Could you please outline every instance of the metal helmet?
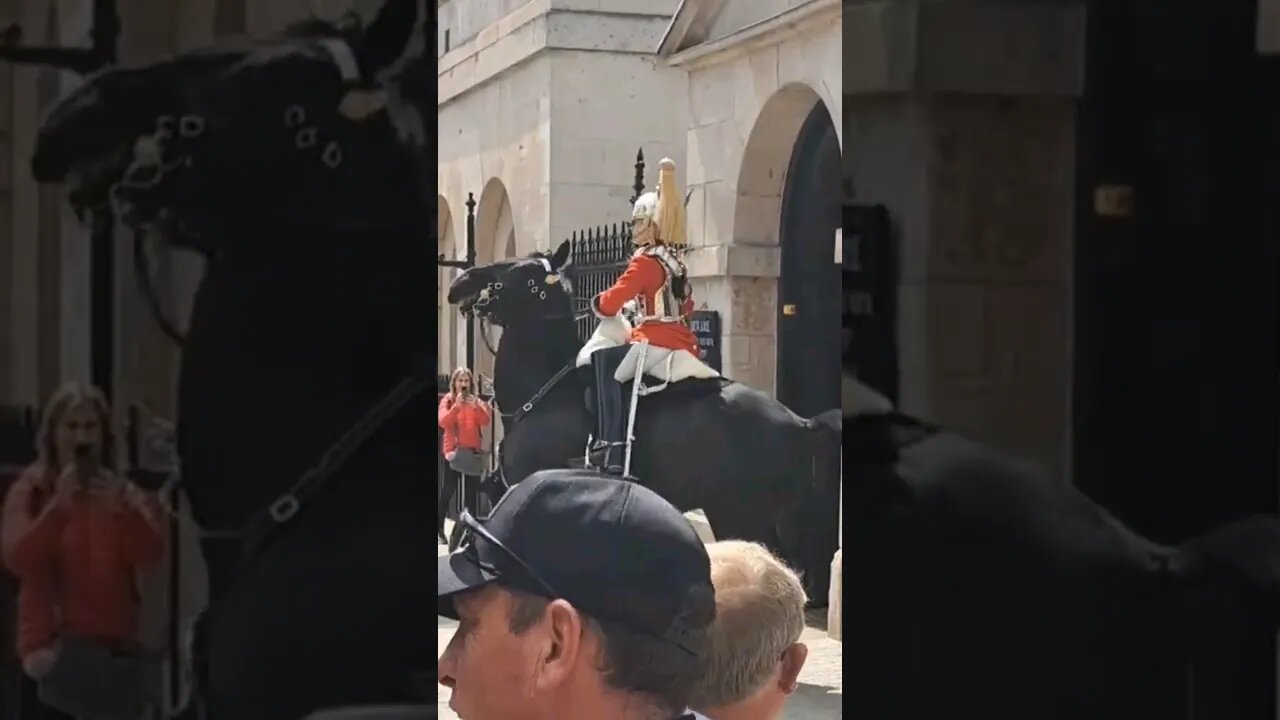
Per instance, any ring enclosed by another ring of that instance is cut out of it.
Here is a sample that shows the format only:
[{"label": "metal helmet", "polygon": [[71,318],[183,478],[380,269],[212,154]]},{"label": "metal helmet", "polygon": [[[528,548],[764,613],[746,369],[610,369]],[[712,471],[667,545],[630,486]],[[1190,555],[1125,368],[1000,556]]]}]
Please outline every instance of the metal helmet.
[{"label": "metal helmet", "polygon": [[659,181],[657,190],[642,194],[636,201],[633,208],[632,222],[639,220],[649,220],[655,224],[656,233],[655,242],[678,249],[684,249],[687,239],[687,223],[684,202],[676,186],[675,177],[675,162],[669,158],[663,158],[659,164]]}]

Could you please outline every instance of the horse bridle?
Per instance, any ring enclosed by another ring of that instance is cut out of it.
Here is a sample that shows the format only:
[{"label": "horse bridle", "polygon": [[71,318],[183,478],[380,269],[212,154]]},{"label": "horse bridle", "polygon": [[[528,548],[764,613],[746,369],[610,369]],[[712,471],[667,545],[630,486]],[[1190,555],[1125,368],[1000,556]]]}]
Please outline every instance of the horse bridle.
[{"label": "horse bridle", "polygon": [[[484,309],[500,298],[502,291],[507,288],[501,281],[487,282],[474,304],[464,315],[469,314],[479,320],[481,340],[492,355],[496,357],[497,353],[490,340],[487,327],[493,317],[501,322],[501,317],[490,311]],[[545,320],[570,319],[575,322],[590,316],[591,311],[576,313],[549,313],[536,315],[535,320]],[[546,302],[549,289],[534,279],[528,279],[527,284],[530,294],[537,295],[540,302]],[[556,272],[546,258],[537,258],[547,271],[548,276],[561,274]]]},{"label": "horse bridle", "polygon": [[[570,362],[559,370],[514,412],[504,412],[494,399],[501,418],[513,426],[534,409],[535,405],[543,399],[566,377],[576,368],[575,362]],[[494,313],[483,309],[500,297],[500,293],[506,288],[503,282],[495,281],[487,284],[475,303],[466,314],[470,314],[481,322],[481,338],[489,352],[496,357],[497,351],[490,343],[485,326],[489,318],[494,317]],[[575,321],[589,317],[593,314],[590,310],[578,313],[559,313],[539,314],[536,319],[545,320],[570,319]],[[538,296],[539,301],[546,302],[548,290],[532,278],[526,282],[530,293]],[[498,473],[502,473],[502,443],[499,442],[496,454]],[[548,260],[544,258],[537,258],[550,275],[555,273]]]}]

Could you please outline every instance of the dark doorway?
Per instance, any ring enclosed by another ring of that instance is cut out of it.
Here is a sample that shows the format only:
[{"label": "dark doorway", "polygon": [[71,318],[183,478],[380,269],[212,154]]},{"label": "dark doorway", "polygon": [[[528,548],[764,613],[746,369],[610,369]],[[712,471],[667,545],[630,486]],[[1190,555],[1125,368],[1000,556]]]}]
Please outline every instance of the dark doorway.
[{"label": "dark doorway", "polygon": [[798,414],[808,417],[840,406],[841,318],[841,267],[835,263],[836,230],[841,224],[841,157],[839,141],[828,110],[820,101],[807,116],[797,138],[786,176],[780,220],[781,269],[778,296],[777,398]]},{"label": "dark doorway", "polygon": [[[1076,246],[1075,479],[1080,486],[1146,536],[1175,544],[1227,521],[1277,510],[1277,249],[1280,244],[1280,111],[1280,63],[1255,52],[1256,0],[1195,4],[1146,3],[1139,0],[1090,1],[1087,88],[1080,112],[1078,237]],[[1165,689],[1134,717],[1187,720],[1264,720],[1276,718],[1276,652],[1273,638],[1225,639],[1190,659],[1175,659],[1161,673]],[[1098,187],[1132,188],[1132,212],[1098,199]]]}]

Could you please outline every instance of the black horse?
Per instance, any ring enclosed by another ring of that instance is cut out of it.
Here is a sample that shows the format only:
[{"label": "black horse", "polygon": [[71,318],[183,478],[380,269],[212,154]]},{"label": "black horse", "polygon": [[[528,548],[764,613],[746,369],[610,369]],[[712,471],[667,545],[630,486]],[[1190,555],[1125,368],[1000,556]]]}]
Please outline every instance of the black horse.
[{"label": "black horse", "polygon": [[941,717],[1056,720],[1169,719],[1186,716],[1176,688],[1188,654],[1204,640],[1230,635],[1264,637],[1280,629],[1280,521],[1263,517],[1242,520],[1175,547],[1161,546],[1136,534],[1070,484],[1052,480],[1032,467],[942,428],[883,409],[845,417],[846,509],[843,561],[849,590],[844,601],[847,714],[852,717],[924,720]]},{"label": "black horse", "polygon": [[[427,197],[421,113],[403,98],[426,96],[397,86],[413,66],[400,63],[419,16],[420,0],[388,0],[372,24],[337,27],[314,23],[248,48],[214,48],[150,65],[100,73],[59,103],[42,127],[31,167],[40,182],[71,182],[71,200],[80,211],[111,204],[126,225],[204,255],[205,264],[184,347],[179,394],[179,443],[183,484],[196,519],[209,534],[201,543],[211,579],[210,612],[202,631],[201,698],[213,720],[287,720],[324,707],[427,701],[423,678],[434,660],[429,606],[433,495],[428,482],[435,455],[424,440],[434,403],[426,390],[429,331],[420,318],[434,280],[427,247],[435,227]],[[380,402],[396,400],[349,457],[325,454]],[[316,484],[293,516],[289,489],[317,465]]]},{"label": "black horse", "polygon": [[[703,508],[717,538],[737,538],[765,543],[803,567],[811,596],[825,598],[831,558],[836,548],[836,514],[829,511],[828,543],[820,549],[780,529],[814,526],[813,517],[799,523],[795,515],[811,508],[813,496],[838,497],[840,417],[838,409],[811,419],[802,418],[768,396],[738,383],[721,380],[685,380],[638,402],[632,474],[682,510]],[[448,301],[503,328],[496,358],[494,388],[499,407],[505,410],[501,468],[507,483],[514,483],[539,470],[565,466],[569,459],[583,455],[592,424],[583,377],[570,369],[582,345],[576,333],[567,241],[551,256],[541,254],[471,269],[453,280]]]}]

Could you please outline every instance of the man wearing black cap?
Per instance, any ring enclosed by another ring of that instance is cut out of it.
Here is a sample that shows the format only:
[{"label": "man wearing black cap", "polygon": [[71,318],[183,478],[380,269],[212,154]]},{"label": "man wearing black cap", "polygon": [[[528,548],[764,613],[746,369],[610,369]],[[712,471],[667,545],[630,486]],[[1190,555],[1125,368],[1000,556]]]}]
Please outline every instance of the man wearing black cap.
[{"label": "man wearing black cap", "polygon": [[465,530],[459,550],[438,561],[438,614],[460,621],[458,629],[438,664],[438,681],[453,690],[450,704],[463,720],[665,720],[698,718],[684,708],[703,671],[708,628],[714,618],[715,604],[707,552],[689,522],[670,503],[640,485],[585,470],[551,470],[533,474],[508,492],[483,524],[466,515],[459,519]]}]

